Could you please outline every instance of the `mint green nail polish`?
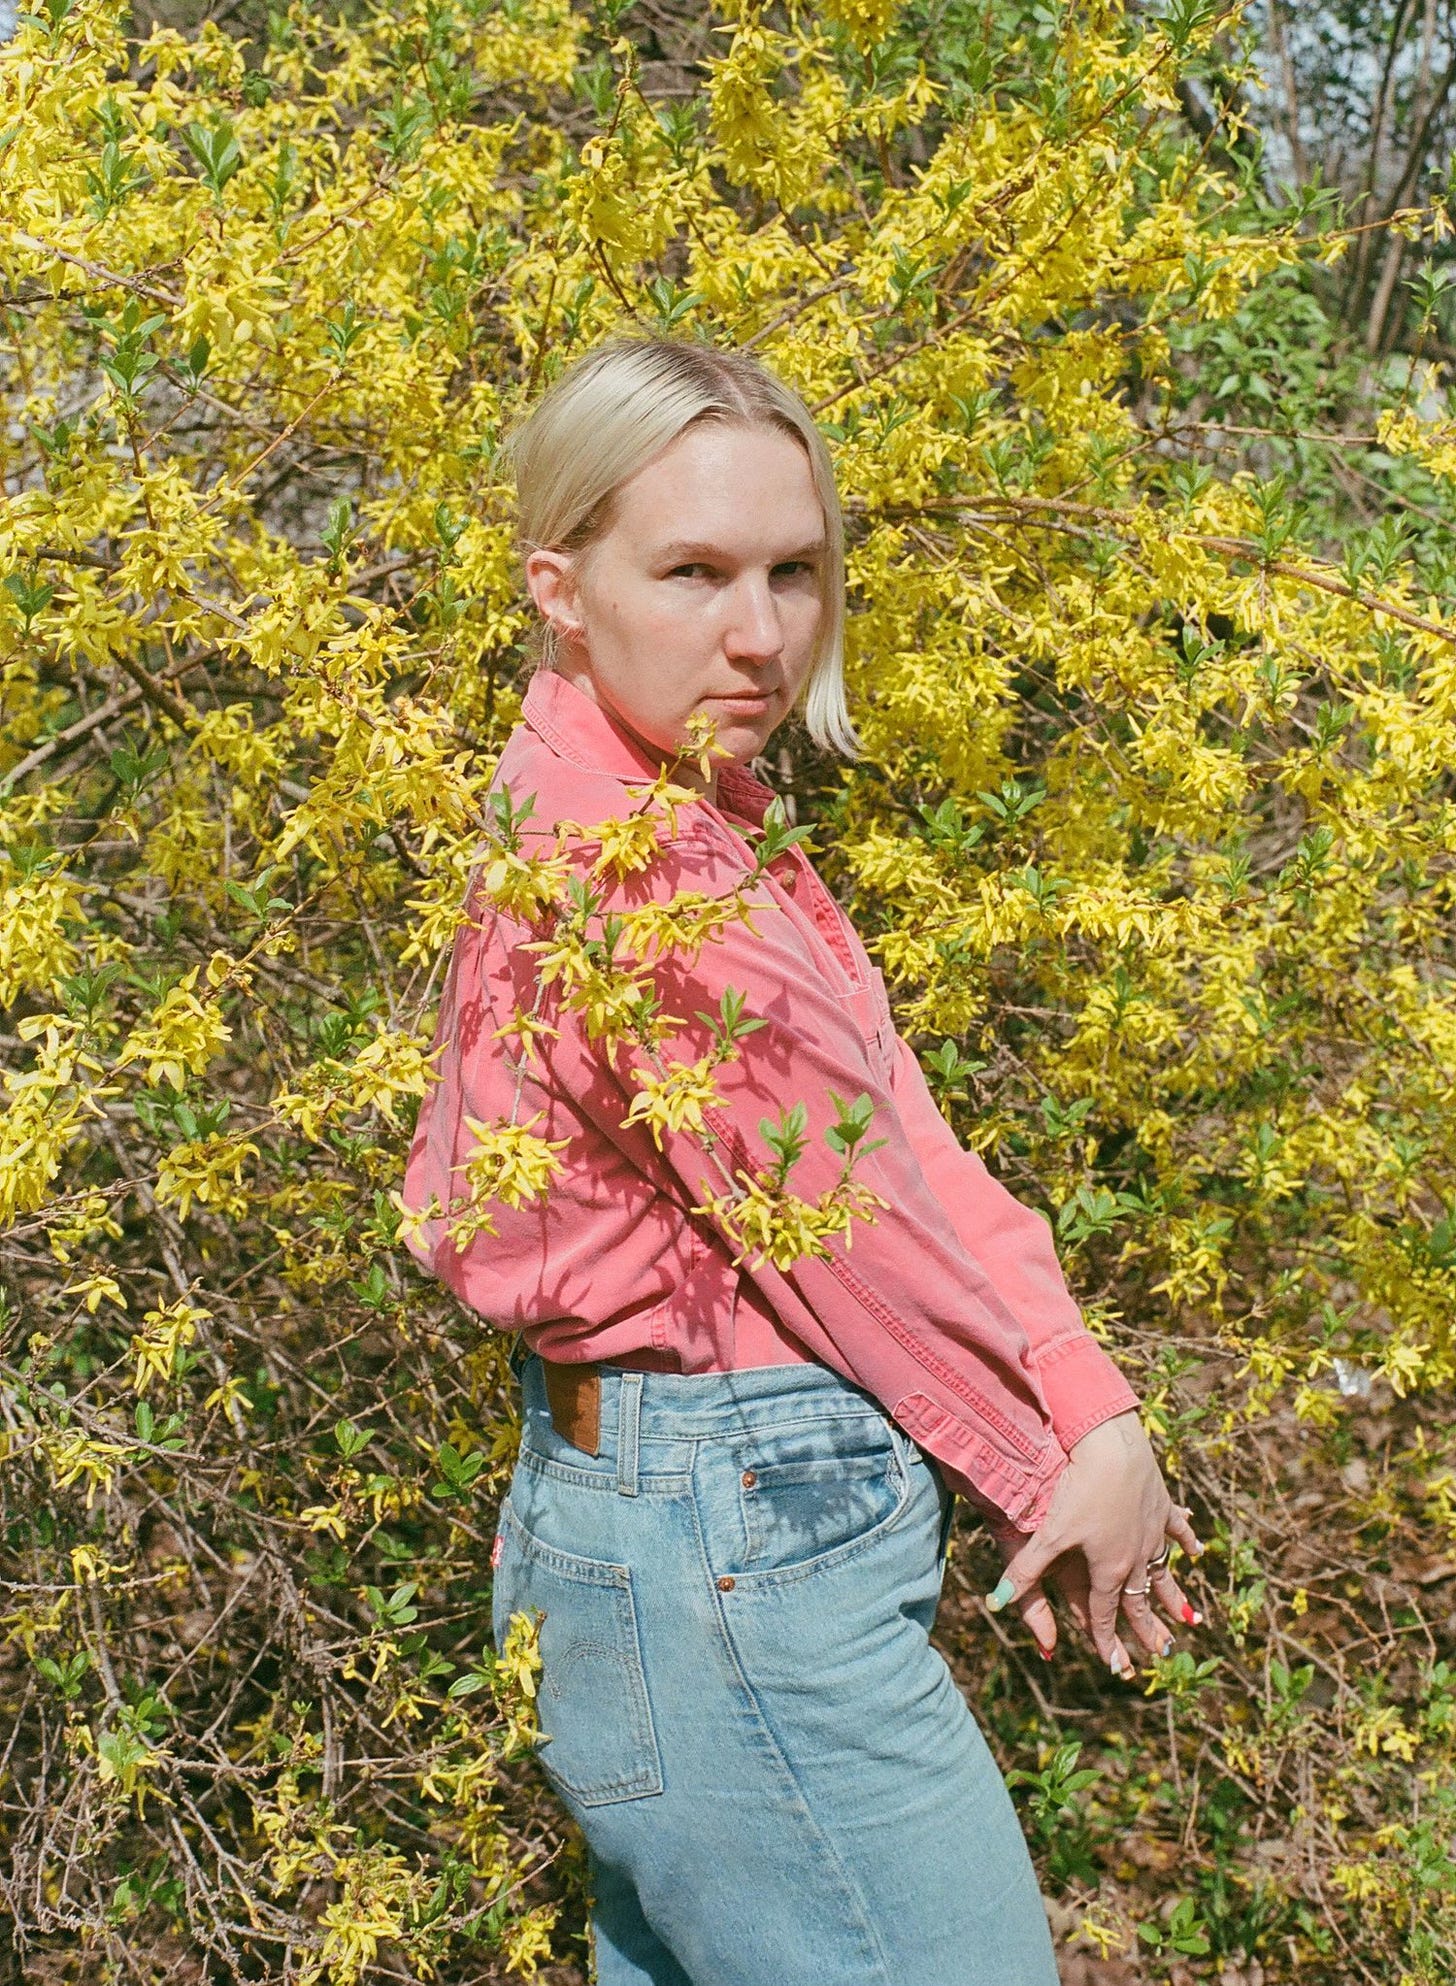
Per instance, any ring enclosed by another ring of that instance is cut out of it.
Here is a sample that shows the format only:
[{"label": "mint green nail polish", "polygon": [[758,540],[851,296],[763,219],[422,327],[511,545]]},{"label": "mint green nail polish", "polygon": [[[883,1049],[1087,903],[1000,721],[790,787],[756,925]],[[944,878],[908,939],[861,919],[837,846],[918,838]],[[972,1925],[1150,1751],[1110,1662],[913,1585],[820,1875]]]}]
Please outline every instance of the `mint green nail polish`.
[{"label": "mint green nail polish", "polygon": [[986,1598],[985,1605],[993,1612],[1001,1610],[1013,1597],[1015,1592],[1014,1582],[1004,1576],[993,1591]]}]

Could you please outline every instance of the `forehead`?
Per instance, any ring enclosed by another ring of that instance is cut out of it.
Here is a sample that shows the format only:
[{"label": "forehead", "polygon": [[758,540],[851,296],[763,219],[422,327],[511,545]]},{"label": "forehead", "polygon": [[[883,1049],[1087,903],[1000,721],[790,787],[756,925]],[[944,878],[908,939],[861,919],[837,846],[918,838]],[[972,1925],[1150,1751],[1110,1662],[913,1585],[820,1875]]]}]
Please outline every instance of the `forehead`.
[{"label": "forehead", "polygon": [[767,538],[788,538],[798,547],[823,536],[823,515],[806,451],[795,438],[775,428],[706,421],[693,424],[617,490],[614,528],[653,541],[713,540],[738,545]]}]

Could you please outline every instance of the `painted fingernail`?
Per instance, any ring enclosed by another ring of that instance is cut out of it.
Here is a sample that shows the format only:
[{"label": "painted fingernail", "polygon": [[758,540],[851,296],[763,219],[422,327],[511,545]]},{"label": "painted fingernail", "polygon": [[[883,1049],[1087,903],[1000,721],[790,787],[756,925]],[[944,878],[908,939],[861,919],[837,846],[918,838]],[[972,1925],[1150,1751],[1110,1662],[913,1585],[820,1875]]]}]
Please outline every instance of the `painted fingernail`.
[{"label": "painted fingernail", "polygon": [[1206,1548],[1203,1543],[1195,1540],[1193,1544],[1189,1547],[1189,1552],[1191,1557],[1196,1560],[1204,1555]]},{"label": "painted fingernail", "polygon": [[1121,1656],[1115,1652],[1110,1659],[1109,1665],[1111,1674],[1116,1678],[1121,1679],[1124,1673]]},{"label": "painted fingernail", "polygon": [[1015,1585],[1009,1578],[1003,1577],[993,1591],[986,1596],[985,1603],[990,1611],[996,1612],[1002,1609],[1014,1597]]},{"label": "painted fingernail", "polygon": [[1037,1648],[1038,1654],[1043,1661],[1050,1661],[1052,1658],[1052,1650],[1045,1647],[1038,1643]]},{"label": "painted fingernail", "polygon": [[1204,1615],[1185,1600],[1181,1609],[1181,1616],[1186,1625],[1193,1626],[1198,1626],[1203,1624]]},{"label": "painted fingernail", "polygon": [[1161,1657],[1165,1659],[1171,1656],[1173,1652],[1174,1644],[1171,1638],[1166,1639],[1159,1652]]}]

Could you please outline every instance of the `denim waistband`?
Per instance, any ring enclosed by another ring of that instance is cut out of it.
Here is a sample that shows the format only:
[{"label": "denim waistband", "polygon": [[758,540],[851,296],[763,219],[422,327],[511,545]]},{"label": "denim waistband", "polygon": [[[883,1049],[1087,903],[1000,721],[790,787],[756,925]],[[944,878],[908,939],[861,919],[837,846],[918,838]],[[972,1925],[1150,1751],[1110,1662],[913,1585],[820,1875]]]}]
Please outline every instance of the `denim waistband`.
[{"label": "denim waistband", "polygon": [[[603,1455],[616,1452],[618,1430],[631,1420],[634,1438],[708,1438],[748,1427],[764,1428],[781,1421],[862,1412],[886,1418],[884,1407],[870,1394],[824,1365],[806,1363],[689,1375],[636,1370],[600,1363],[600,1428]],[[511,1361],[518,1371],[526,1411],[549,1416],[542,1359],[535,1353]]]}]

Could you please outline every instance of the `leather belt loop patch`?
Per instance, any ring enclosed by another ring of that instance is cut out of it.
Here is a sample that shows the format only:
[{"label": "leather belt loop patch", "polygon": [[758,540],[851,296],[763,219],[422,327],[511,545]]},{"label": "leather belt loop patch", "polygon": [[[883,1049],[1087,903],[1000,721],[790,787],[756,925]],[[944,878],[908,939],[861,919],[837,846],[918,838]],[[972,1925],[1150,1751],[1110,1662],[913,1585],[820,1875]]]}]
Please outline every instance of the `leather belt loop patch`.
[{"label": "leather belt loop patch", "polygon": [[600,1452],[600,1408],[601,1388],[600,1371],[597,1364],[563,1364],[543,1361],[545,1389],[553,1426],[562,1439],[595,1458]]}]

